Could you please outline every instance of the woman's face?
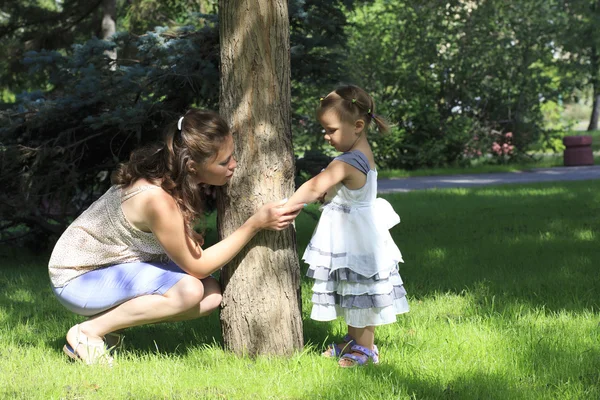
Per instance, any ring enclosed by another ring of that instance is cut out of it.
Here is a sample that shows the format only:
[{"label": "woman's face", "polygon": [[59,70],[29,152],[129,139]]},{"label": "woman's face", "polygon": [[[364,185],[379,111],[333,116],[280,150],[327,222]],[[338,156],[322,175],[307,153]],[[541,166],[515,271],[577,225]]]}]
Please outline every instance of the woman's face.
[{"label": "woman's face", "polygon": [[232,176],[234,171],[237,166],[237,162],[233,156],[234,143],[232,135],[230,133],[222,144],[216,156],[207,160],[203,163],[192,162],[192,174],[194,179],[194,183],[199,184],[203,183],[208,185],[221,186],[227,184]]}]

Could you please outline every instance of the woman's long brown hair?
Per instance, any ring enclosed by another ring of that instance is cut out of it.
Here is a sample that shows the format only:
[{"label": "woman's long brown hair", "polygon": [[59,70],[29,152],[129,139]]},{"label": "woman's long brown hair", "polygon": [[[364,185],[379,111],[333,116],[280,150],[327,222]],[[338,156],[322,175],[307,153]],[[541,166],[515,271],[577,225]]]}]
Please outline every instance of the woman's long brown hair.
[{"label": "woman's long brown hair", "polygon": [[214,112],[191,109],[184,116],[179,131],[177,122],[170,124],[166,132],[163,142],[153,144],[133,151],[128,162],[119,165],[112,177],[112,183],[116,185],[129,186],[138,179],[142,178],[161,186],[163,190],[170,194],[177,203],[184,218],[187,236],[199,244],[203,245],[203,237],[193,230],[194,221],[202,214],[202,202],[201,193],[198,185],[192,182],[189,171],[192,161],[201,164],[216,156],[224,141],[230,134],[230,129],[224,119]]}]

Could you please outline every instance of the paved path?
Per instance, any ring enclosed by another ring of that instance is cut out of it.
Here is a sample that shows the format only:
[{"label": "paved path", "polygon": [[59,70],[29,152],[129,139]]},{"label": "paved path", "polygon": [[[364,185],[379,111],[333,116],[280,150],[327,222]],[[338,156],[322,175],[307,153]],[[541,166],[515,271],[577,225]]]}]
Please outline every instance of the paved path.
[{"label": "paved path", "polygon": [[542,168],[520,172],[471,174],[444,176],[436,176],[401,178],[383,179],[378,180],[378,190],[380,193],[403,192],[426,189],[441,188],[473,187],[477,186],[538,182],[563,181],[570,181],[600,179],[600,165],[595,166],[567,167]]}]

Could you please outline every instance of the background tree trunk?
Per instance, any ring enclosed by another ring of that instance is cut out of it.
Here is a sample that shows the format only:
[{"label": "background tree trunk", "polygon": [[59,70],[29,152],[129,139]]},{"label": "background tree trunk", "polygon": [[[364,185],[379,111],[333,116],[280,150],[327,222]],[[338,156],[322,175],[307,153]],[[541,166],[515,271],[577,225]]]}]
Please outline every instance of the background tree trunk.
[{"label": "background tree trunk", "polygon": [[600,110],[600,55],[598,52],[598,48],[595,44],[592,45],[591,64],[591,74],[592,92],[593,100],[592,113],[590,118],[590,122],[587,130],[589,131],[598,130],[598,122]]},{"label": "background tree trunk", "polygon": [[[294,190],[294,162],[291,138],[290,57],[287,0],[219,0],[221,64],[221,85],[220,112],[228,121],[235,135],[235,155],[238,161],[238,167],[229,185],[221,189],[217,198],[219,235],[226,238],[264,203],[289,197]],[[295,242],[295,231],[291,228],[281,232],[260,232],[244,250],[223,269],[221,277],[224,290],[221,317],[223,336],[226,347],[238,354],[290,354],[303,346],[300,293],[300,274]]]},{"label": "background tree trunk", "polygon": [[[103,18],[102,21],[102,40],[109,40],[115,34],[116,30],[116,0],[103,0],[102,5]],[[116,50],[112,51],[106,51],[105,54],[107,54],[113,62],[111,62],[111,69],[116,71],[116,64],[117,54]]]}]

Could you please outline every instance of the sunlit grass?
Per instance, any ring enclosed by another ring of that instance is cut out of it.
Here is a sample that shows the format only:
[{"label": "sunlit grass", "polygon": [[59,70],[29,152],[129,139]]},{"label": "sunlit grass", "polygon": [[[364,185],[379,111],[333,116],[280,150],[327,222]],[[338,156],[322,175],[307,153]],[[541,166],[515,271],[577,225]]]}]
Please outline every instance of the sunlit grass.
[{"label": "sunlit grass", "polygon": [[[351,370],[338,369],[334,361],[318,356],[324,345],[345,332],[343,322],[321,323],[310,320],[310,280],[302,281],[305,350],[289,358],[261,357],[254,360],[236,357],[223,350],[218,315],[189,322],[146,326],[126,330],[125,346],[112,369],[71,364],[61,352],[67,328],[82,319],[67,312],[54,298],[49,287],[45,257],[34,257],[17,248],[3,248],[0,269],[0,398],[15,399],[591,399],[600,397],[600,254],[597,241],[600,224],[600,181],[421,191],[386,196],[403,219],[391,232],[406,259],[400,270],[410,297],[411,312],[398,317],[398,323],[377,329],[376,339],[381,351],[382,365]],[[317,206],[311,206],[297,220],[298,250],[301,255],[316,224]],[[214,234],[214,217],[208,219],[209,230]]]}]

